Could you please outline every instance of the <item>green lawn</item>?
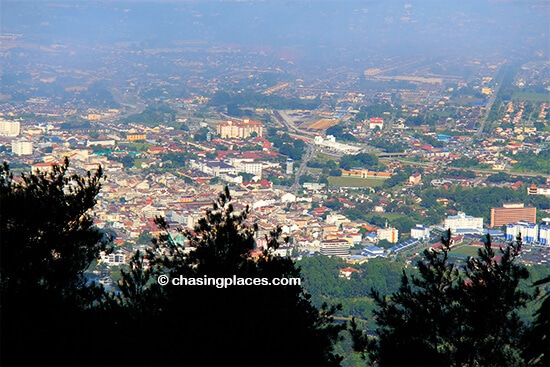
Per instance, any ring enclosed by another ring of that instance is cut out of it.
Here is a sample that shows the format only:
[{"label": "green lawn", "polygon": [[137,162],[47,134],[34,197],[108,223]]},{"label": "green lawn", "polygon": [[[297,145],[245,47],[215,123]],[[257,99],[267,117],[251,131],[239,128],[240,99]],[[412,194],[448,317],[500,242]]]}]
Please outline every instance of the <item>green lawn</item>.
[{"label": "green lawn", "polygon": [[385,179],[374,179],[370,178],[368,179],[364,179],[356,177],[337,177],[331,176],[328,178],[329,186],[348,187],[374,187],[381,186],[384,180]]},{"label": "green lawn", "polygon": [[464,245],[460,246],[459,244],[459,247],[453,247],[451,250],[450,254],[455,256],[458,255],[466,257],[471,256],[477,256],[478,252],[479,246],[472,246]]},{"label": "green lawn", "polygon": [[140,141],[134,141],[132,142],[123,142],[123,144],[130,147],[135,149],[137,151],[146,151],[150,146],[151,148],[152,144]]},{"label": "green lawn", "polygon": [[550,93],[545,93],[525,92],[517,92],[512,95],[512,100],[526,101],[537,102],[550,102]]},{"label": "green lawn", "polygon": [[369,220],[373,217],[381,217],[390,220],[392,220],[403,217],[408,217],[408,215],[396,213],[379,213],[373,212],[364,216],[365,220]]}]

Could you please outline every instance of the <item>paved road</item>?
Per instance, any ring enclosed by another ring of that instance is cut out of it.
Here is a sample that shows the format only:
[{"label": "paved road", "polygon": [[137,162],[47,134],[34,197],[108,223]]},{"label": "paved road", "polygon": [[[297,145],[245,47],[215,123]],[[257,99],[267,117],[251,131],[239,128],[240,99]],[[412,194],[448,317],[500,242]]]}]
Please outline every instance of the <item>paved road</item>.
[{"label": "paved road", "polygon": [[304,155],[302,157],[302,161],[300,166],[295,176],[295,181],[290,188],[290,191],[295,193],[297,192],[300,185],[299,181],[301,176],[306,172],[307,168],[307,162],[312,158],[315,156],[315,149],[314,145],[310,144],[307,144],[306,151]]},{"label": "paved road", "polygon": [[498,93],[502,82],[503,76],[502,76],[496,85],[495,89],[494,89],[488,102],[486,108],[485,115],[482,120],[481,125],[476,134],[476,135],[479,139],[483,133],[485,126],[487,120]]}]

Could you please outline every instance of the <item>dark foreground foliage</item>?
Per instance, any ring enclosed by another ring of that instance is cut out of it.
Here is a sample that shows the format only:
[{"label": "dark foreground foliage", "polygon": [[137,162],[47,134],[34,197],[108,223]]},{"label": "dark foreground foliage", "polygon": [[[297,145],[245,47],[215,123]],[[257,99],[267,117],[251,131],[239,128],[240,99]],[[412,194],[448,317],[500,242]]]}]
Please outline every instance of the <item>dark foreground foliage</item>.
[{"label": "dark foreground foliage", "polygon": [[89,321],[81,316],[102,296],[102,289],[87,285],[83,274],[93,259],[99,257],[100,252],[108,249],[109,239],[94,226],[90,210],[95,204],[95,199],[100,189],[103,176],[101,169],[84,177],[69,173],[67,160],[63,164],[54,167],[52,173],[42,173],[23,175],[19,181],[15,179],[6,163],[0,169],[0,272],[1,352],[2,364],[41,364],[46,363],[59,364],[70,360],[83,351],[82,345]]},{"label": "dark foreground foliage", "polygon": [[[300,278],[300,272],[291,259],[273,255],[273,250],[279,246],[279,231],[273,231],[268,239],[268,246],[258,258],[252,258],[249,253],[254,249],[256,229],[245,224],[249,209],[237,212],[232,207],[229,190],[225,190],[193,231],[184,232],[192,251],[187,252],[185,248],[174,243],[164,220],[157,218],[157,222],[163,234],[153,249],[144,254],[136,254],[131,263],[132,272],[124,273],[121,287],[122,293],[119,304],[127,324],[123,329],[134,329],[133,340],[127,340],[128,344],[139,343],[143,332],[162,335],[163,356],[152,350],[142,352],[140,357],[146,364],[159,362],[163,363],[275,365],[325,365],[339,360],[330,353],[342,327],[332,324],[332,315],[336,310],[316,310],[300,286],[231,286],[223,289],[213,286],[180,286],[168,285],[161,287],[153,281],[159,274],[167,275],[172,279],[182,276],[188,278],[223,278],[235,276],[239,278]],[[144,260],[151,266],[146,270]]]},{"label": "dark foreground foliage", "polygon": [[161,286],[156,282],[158,275],[167,275],[171,278],[237,277],[250,278],[300,278],[300,271],[291,260],[273,254],[279,243],[280,231],[274,230],[267,239],[268,245],[257,257],[250,256],[255,244],[256,228],[247,224],[248,209],[238,212],[234,210],[228,190],[222,193],[194,231],[184,232],[189,244],[187,249],[173,243],[167,223],[161,217],[156,220],[162,233],[148,251],[135,253],[127,271],[123,272],[119,293],[110,293],[98,286],[86,284],[83,273],[108,245],[109,239],[94,227],[90,213],[103,176],[101,170],[83,177],[69,175],[67,161],[51,174],[28,175],[20,183],[14,180],[7,165],[3,167],[0,177],[1,215],[1,360],[2,365],[335,365],[340,359],[332,354],[332,346],[343,327],[332,323],[332,315],[338,308],[315,308],[300,286],[237,286],[222,288],[211,286]]},{"label": "dark foreground foliage", "polygon": [[[496,253],[488,236],[477,257],[470,257],[464,267],[459,267],[448,259],[451,248],[450,231],[441,240],[442,246],[438,249],[429,249],[424,252],[424,259],[418,263],[418,276],[403,273],[400,290],[388,296],[384,296],[373,290],[372,294],[378,309],[374,312],[378,326],[376,337],[367,337],[353,321],[350,330],[355,343],[355,349],[364,353],[371,363],[383,366],[509,366],[544,365],[548,346],[548,330],[543,331],[537,324],[535,329],[529,327],[520,319],[518,311],[536,296],[518,289],[520,281],[528,278],[528,270],[516,261],[522,245],[521,237]],[[539,315],[539,323],[547,322]]]}]

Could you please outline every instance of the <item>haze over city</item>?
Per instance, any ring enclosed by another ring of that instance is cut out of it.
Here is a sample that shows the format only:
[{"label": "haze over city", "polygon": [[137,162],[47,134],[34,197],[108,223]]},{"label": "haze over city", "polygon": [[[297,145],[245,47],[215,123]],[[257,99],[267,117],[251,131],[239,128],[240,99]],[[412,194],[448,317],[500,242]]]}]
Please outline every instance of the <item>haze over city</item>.
[{"label": "haze over city", "polygon": [[[538,342],[549,338],[542,310],[548,306],[550,239],[550,2],[543,0],[394,0],[133,1],[0,0],[0,131],[1,244],[0,297],[11,302],[2,310],[2,364],[77,364],[85,354],[90,364],[249,364],[335,364],[347,367],[363,365],[544,365],[549,359]],[[183,273],[191,279],[266,279],[265,274],[302,281],[290,288],[170,287],[170,278],[183,283]],[[393,326],[384,297],[407,315],[409,305],[399,303],[400,294],[414,300],[408,327]],[[142,336],[161,332],[168,336],[162,354],[142,347]],[[443,272],[449,283],[433,289],[422,268]],[[98,342],[113,343],[109,350],[90,356],[85,348]],[[47,337],[54,328],[69,352],[57,353],[56,339]],[[403,273],[425,282],[407,288]],[[44,174],[43,186],[38,189],[27,178]],[[28,301],[34,297],[45,305],[37,312]],[[79,214],[67,226],[64,210]],[[213,353],[203,340],[210,340],[223,352]],[[82,228],[86,236],[71,238],[74,228]],[[444,291],[425,296],[421,287]],[[66,200],[82,194],[87,200]],[[252,346],[243,353],[239,343]],[[178,350],[185,344],[185,359]]]}]

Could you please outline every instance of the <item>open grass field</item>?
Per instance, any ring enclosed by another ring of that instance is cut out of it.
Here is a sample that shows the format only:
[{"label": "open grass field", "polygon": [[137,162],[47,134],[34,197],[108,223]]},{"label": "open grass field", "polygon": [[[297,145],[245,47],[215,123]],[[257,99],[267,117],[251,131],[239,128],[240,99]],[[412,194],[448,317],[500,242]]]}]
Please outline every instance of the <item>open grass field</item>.
[{"label": "open grass field", "polygon": [[329,186],[346,187],[376,187],[381,186],[384,180],[382,179],[364,179],[356,177],[337,177],[331,176],[328,178]]},{"label": "open grass field", "polygon": [[517,92],[512,95],[512,100],[526,101],[535,102],[550,102],[550,93],[545,93],[525,92]]},{"label": "open grass field", "polygon": [[[371,219],[373,217],[379,217],[391,220],[403,217],[408,217],[408,216],[404,214],[394,213],[370,213],[366,215],[365,214],[364,219],[367,221]],[[401,233],[400,236],[401,238]]]},{"label": "open grass field", "polygon": [[477,256],[478,252],[479,246],[458,245],[460,246],[456,247],[452,247],[450,254],[452,256],[457,256],[467,258],[465,257],[472,256]]}]

